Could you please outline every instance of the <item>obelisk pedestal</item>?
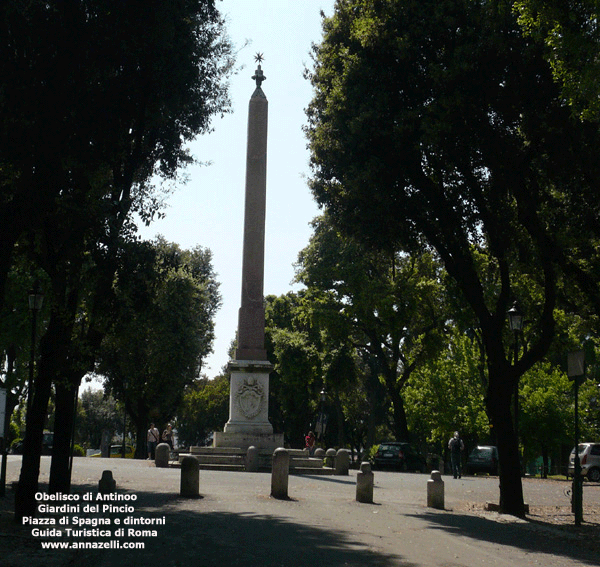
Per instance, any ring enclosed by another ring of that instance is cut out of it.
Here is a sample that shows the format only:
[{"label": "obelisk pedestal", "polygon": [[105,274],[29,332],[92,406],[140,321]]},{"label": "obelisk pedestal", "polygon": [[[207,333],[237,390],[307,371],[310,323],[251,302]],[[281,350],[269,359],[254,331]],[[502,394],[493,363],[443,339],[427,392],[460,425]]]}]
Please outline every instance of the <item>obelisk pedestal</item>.
[{"label": "obelisk pedestal", "polygon": [[253,446],[262,449],[273,449],[283,446],[283,434],[273,434],[273,428],[268,419],[269,375],[272,370],[264,345],[264,332],[265,320],[263,290],[264,276],[264,255],[266,200],[266,175],[268,102],[261,88],[262,82],[266,79],[261,68],[262,55],[255,57],[259,65],[253,78],[257,86],[249,102],[245,202],[241,306],[239,311],[238,330],[238,344],[234,360],[230,361],[228,368],[231,374],[229,419],[222,432],[214,432],[214,447],[238,447],[244,449]]}]

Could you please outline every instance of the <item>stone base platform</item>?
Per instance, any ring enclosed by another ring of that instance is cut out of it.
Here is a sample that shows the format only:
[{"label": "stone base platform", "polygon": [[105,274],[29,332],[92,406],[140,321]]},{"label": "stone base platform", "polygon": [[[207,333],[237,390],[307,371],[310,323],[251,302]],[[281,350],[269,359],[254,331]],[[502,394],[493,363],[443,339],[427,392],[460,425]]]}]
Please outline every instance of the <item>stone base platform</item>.
[{"label": "stone base platform", "polygon": [[248,447],[253,446],[263,450],[272,452],[276,449],[284,446],[284,438],[283,434],[264,433],[236,431],[227,431],[223,432],[214,432],[213,437],[213,448],[236,448],[247,451]]},{"label": "stone base platform", "polygon": [[[192,446],[189,453],[179,455],[179,464],[185,456],[192,456],[198,459],[200,470],[244,471],[246,467],[246,460],[247,450],[239,447],[198,447]],[[324,462],[322,458],[310,457],[307,451],[301,450],[288,449],[290,456],[290,474],[329,475],[334,474],[334,469],[330,467],[324,467]],[[259,453],[259,471],[270,472],[272,468],[273,451],[266,449],[261,449]]]}]

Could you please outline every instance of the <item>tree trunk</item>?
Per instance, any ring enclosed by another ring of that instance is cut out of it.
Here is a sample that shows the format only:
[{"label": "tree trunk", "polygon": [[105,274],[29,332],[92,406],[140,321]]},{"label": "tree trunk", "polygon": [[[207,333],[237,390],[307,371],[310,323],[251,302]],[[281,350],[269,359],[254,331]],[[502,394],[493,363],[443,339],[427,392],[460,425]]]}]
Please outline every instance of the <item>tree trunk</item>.
[{"label": "tree trunk", "polygon": [[58,357],[52,356],[60,350],[61,326],[58,321],[58,316],[51,317],[47,331],[40,343],[40,362],[38,374],[34,381],[34,386],[31,407],[26,416],[26,434],[24,442],[21,472],[15,498],[15,521],[21,525],[23,517],[36,515],[37,505],[35,495],[38,491],[38,484],[43,437],[43,433],[51,390],[52,381],[57,372],[56,363]]},{"label": "tree trunk", "polygon": [[500,512],[524,518],[525,513],[519,455],[518,442],[513,424],[511,404],[515,371],[511,367],[496,365],[495,367],[489,366],[490,385],[486,401],[489,415],[496,435],[499,458],[500,500]]},{"label": "tree trunk", "polygon": [[542,466],[541,477],[545,479],[548,477],[549,469],[549,455],[548,446],[544,445],[542,445]]},{"label": "tree trunk", "polygon": [[54,439],[50,472],[49,487],[49,493],[70,493],[71,479],[71,449],[72,435],[75,416],[75,405],[78,388],[64,379],[55,385],[56,390],[55,413]]},{"label": "tree trunk", "polygon": [[396,383],[396,373],[393,371],[393,377],[386,375],[385,379],[389,396],[391,400],[393,408],[393,427],[396,440],[401,441],[409,441],[409,433],[406,413],[403,400]]}]

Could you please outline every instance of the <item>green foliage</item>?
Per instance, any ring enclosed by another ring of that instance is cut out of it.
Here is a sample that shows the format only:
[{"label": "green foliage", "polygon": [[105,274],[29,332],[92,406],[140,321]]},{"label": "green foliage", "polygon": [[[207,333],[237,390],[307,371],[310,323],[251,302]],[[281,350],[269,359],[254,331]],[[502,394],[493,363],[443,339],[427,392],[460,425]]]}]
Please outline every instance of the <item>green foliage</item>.
[{"label": "green foliage", "polygon": [[524,447],[524,461],[537,457],[544,452],[554,453],[556,457],[560,457],[560,449],[563,444],[568,445],[573,443],[573,426],[574,420],[572,386],[566,375],[560,368],[554,367],[547,363],[540,363],[523,376],[519,393],[520,405],[519,428]]},{"label": "green foliage", "polygon": [[109,389],[125,400],[127,410],[136,423],[139,448],[144,443],[143,436],[148,422],[165,423],[173,417],[182,399],[186,386],[191,386],[199,376],[203,358],[211,351],[214,331],[214,315],[220,304],[218,287],[212,267],[210,251],[199,247],[189,251],[182,250],[176,245],[160,240],[153,243],[134,243],[122,258],[123,264],[116,283],[117,307],[114,325],[103,341],[98,372],[108,378]]},{"label": "green foliage", "polygon": [[600,15],[600,3],[596,0],[520,0],[513,3],[519,16],[519,23],[527,34],[540,38],[547,45],[546,56],[551,66],[555,79],[561,86],[563,95],[580,119],[597,121],[600,117],[600,63],[597,56],[600,46],[600,31],[597,26]]},{"label": "green foliage", "polygon": [[305,435],[313,425],[319,397],[318,393],[322,387],[321,377],[320,340],[319,333],[310,323],[310,317],[307,312],[308,304],[303,295],[289,293],[281,297],[267,296],[265,312],[266,319],[265,338],[269,359],[275,366],[270,378],[270,393],[271,399],[270,416],[275,429],[283,432],[287,441],[294,447],[303,447]]},{"label": "green foliage", "polygon": [[405,392],[409,422],[423,440],[443,451],[453,431],[458,430],[468,446],[490,441],[490,429],[484,401],[485,393],[485,378],[480,375],[482,370],[479,366],[479,347],[475,341],[457,328],[453,328],[448,334],[448,344],[437,357],[429,359],[421,368],[416,370],[414,378]]},{"label": "green foliage", "polygon": [[[388,391],[394,433],[398,439],[408,439],[408,434],[402,392],[415,368],[437,351],[444,342],[443,331],[446,319],[446,299],[443,284],[444,274],[434,255],[425,250],[411,255],[399,252],[377,252],[336,230],[327,214],[313,221],[315,232],[308,246],[300,253],[297,268],[297,280],[307,286],[307,297],[310,301],[314,319],[325,332],[329,340],[339,340],[346,348],[334,348],[333,352],[355,349],[359,353],[365,353],[377,361],[378,372]],[[352,384],[353,369],[334,374],[347,377]],[[327,377],[327,356],[322,367]]]},{"label": "green foliage", "polygon": [[[486,2],[443,0],[402,1],[350,0],[337,3],[334,16],[324,19],[324,38],[314,49],[314,69],[307,74],[316,92],[307,110],[312,172],[311,187],[319,204],[326,208],[336,227],[384,250],[415,249],[422,240],[434,248],[475,316],[485,351],[488,380],[486,403],[498,440],[502,476],[501,507],[506,512],[523,515],[518,448],[510,416],[510,399],[522,375],[545,356],[555,334],[554,312],[559,298],[590,312],[600,310],[597,188],[600,177],[597,149],[600,139],[598,127],[574,119],[544,57],[546,46],[534,36],[525,36],[516,21],[512,1]],[[528,346],[516,363],[510,355],[511,338],[505,327],[506,312],[521,290],[519,282],[525,273],[536,283],[538,298],[530,312],[524,339]],[[488,255],[491,260],[480,265],[475,251]],[[493,275],[481,269],[490,266]]]},{"label": "green foliage", "polygon": [[112,396],[98,390],[95,391],[90,388],[86,388],[81,394],[78,406],[78,413],[76,423],[76,438],[78,442],[91,448],[97,449],[101,447],[102,435],[103,430],[107,430],[111,439],[116,429],[122,429],[122,414],[118,413],[116,400]]},{"label": "green foliage", "polygon": [[72,454],[74,456],[83,457],[87,454],[86,453],[82,446],[78,444],[74,444]]},{"label": "green foliage", "polygon": [[219,376],[212,380],[201,378],[185,389],[182,402],[177,412],[177,428],[180,445],[188,446],[193,445],[203,445],[211,432],[216,431],[221,431],[229,416],[229,381],[227,376]]}]

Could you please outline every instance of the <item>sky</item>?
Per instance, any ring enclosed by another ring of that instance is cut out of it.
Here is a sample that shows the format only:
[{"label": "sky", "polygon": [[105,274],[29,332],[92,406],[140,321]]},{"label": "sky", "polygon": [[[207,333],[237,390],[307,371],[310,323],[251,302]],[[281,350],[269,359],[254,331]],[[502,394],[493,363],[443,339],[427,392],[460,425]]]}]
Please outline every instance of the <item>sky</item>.
[{"label": "sky", "polygon": [[300,288],[292,283],[298,253],[307,245],[312,231],[309,223],[320,213],[307,185],[309,155],[302,127],[307,122],[304,111],[312,97],[311,84],[303,78],[304,67],[311,67],[310,47],[321,40],[321,10],[329,17],[333,12],[334,0],[223,0],[216,3],[227,22],[228,34],[237,51],[237,67],[244,67],[229,81],[233,113],[213,119],[214,132],[197,138],[189,147],[195,159],[210,165],[188,167],[184,172],[188,181],[167,198],[166,217],[138,230],[142,238],[150,240],[159,235],[185,249],[201,246],[211,249],[223,304],[215,318],[214,353],[205,360],[202,372],[210,378],[217,376],[229,360],[228,351],[237,329],[237,316],[241,298],[241,282],[247,122],[249,101],[256,84],[251,78],[256,68],[254,54],[263,53],[262,69],[267,79],[261,86],[269,102],[269,118],[267,152],[267,188],[264,295],[280,295]]}]

